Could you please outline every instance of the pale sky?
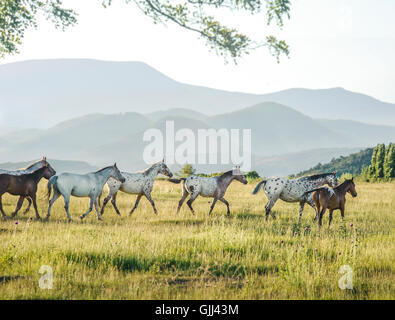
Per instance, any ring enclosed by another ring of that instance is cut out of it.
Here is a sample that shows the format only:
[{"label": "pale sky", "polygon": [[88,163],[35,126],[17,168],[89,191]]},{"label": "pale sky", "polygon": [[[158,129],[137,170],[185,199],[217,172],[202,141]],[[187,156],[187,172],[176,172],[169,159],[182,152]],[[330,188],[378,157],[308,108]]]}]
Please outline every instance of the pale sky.
[{"label": "pale sky", "polygon": [[293,0],[291,20],[286,21],[284,29],[267,28],[264,14],[253,17],[246,14],[223,12],[220,16],[230,24],[239,28],[256,39],[263,39],[270,31],[288,42],[291,51],[290,60],[284,57],[279,65],[264,47],[239,60],[237,66],[230,62],[225,65],[222,58],[209,51],[203,40],[198,39],[197,35],[170,24],[166,27],[161,25],[154,25],[151,20],[140,12],[133,3],[127,5],[121,0],[114,1],[114,5],[107,9],[102,8],[100,0],[63,0],[65,5],[75,9],[79,14],[79,24],[63,32],[55,29],[47,21],[41,21],[38,30],[29,30],[20,49],[22,53],[0,60],[0,64],[31,59],[72,58],[86,58],[119,61],[143,61],[174,79],[186,83],[228,90],[262,94],[294,87],[317,88],[343,87],[349,90],[364,93],[384,101],[395,103],[395,20],[393,16],[395,9],[395,0]]}]

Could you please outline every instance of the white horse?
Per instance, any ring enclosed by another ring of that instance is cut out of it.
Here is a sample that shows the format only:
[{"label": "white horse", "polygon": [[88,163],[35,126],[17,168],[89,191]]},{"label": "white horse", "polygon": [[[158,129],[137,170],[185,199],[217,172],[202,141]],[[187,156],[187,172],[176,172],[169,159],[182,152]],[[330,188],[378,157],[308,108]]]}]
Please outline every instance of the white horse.
[{"label": "white horse", "polygon": [[48,163],[46,160],[46,157],[42,157],[42,159],[35,162],[31,164],[25,168],[23,168],[15,170],[10,170],[0,169],[0,174],[6,174],[18,176],[26,174],[30,174],[41,168],[45,167]]},{"label": "white horse", "polygon": [[137,198],[134,206],[130,213],[130,216],[135,211],[143,195],[145,196],[152,206],[155,214],[157,214],[157,210],[154,202],[151,196],[151,194],[154,182],[158,174],[162,174],[172,178],[173,174],[164,162],[165,161],[161,161],[152,165],[152,166],[141,172],[134,173],[122,172],[122,174],[125,178],[125,181],[121,183],[112,178],[108,180],[107,184],[109,192],[103,203],[101,214],[103,215],[105,207],[110,199],[112,198],[111,203],[119,216],[120,212],[116,204],[116,200],[117,192],[120,191],[130,194],[137,194]]},{"label": "white horse", "polygon": [[300,202],[299,221],[300,222],[305,204],[308,203],[316,212],[316,218],[318,213],[311,194],[305,194],[309,191],[327,184],[334,188],[339,184],[336,176],[336,172],[330,173],[320,174],[298,178],[299,179],[290,179],[283,177],[272,178],[261,181],[256,187],[253,192],[254,195],[259,191],[262,185],[264,185],[264,191],[268,199],[268,202],[265,207],[266,213],[266,221],[270,213],[275,220],[275,216],[271,210],[278,199],[280,199],[286,202]]},{"label": "white horse", "polygon": [[210,197],[214,198],[209,212],[209,216],[211,214],[217,201],[219,200],[227,206],[227,215],[230,216],[230,210],[228,201],[224,197],[227,189],[233,180],[236,180],[244,184],[248,184],[245,176],[241,174],[239,167],[234,170],[228,171],[220,176],[212,177],[203,177],[192,175],[186,178],[176,179],[169,179],[170,182],[177,183],[184,182],[182,187],[183,191],[182,197],[179,202],[177,213],[178,214],[186,198],[190,195],[190,199],[186,203],[194,215],[194,210],[192,206],[193,201],[200,195],[204,197]]},{"label": "white horse", "polygon": [[54,192],[53,197],[50,201],[46,219],[49,219],[52,205],[61,195],[64,197],[65,207],[64,207],[69,221],[72,221],[69,211],[69,204],[71,195],[78,197],[90,197],[90,206],[87,212],[80,216],[81,221],[92,211],[94,204],[97,214],[97,219],[102,221],[99,210],[98,199],[102,192],[104,185],[110,177],[125,183],[125,178],[124,178],[115,164],[112,166],[106,167],[96,172],[83,175],[67,173],[60,174],[49,179],[48,186],[48,198],[50,197],[52,188]]}]

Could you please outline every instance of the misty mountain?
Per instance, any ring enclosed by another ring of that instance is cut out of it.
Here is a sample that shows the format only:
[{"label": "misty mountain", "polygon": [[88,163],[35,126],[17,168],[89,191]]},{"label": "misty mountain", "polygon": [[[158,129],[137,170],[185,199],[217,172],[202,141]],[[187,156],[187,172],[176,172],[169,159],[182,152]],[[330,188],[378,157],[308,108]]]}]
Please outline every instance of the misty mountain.
[{"label": "misty mountain", "polygon": [[[379,143],[395,139],[395,127],[369,125],[352,121],[326,120],[315,120],[289,107],[274,103],[263,103],[237,111],[215,116],[201,116],[206,120],[200,120],[179,116],[171,116],[177,111],[169,110],[161,115],[168,115],[157,121],[147,118],[150,116],[136,113],[112,114],[93,114],[62,122],[48,129],[38,130],[24,130],[0,137],[0,162],[12,161],[16,162],[40,157],[44,155],[52,159],[79,160],[98,166],[109,165],[116,161],[123,170],[139,170],[146,167],[143,157],[143,151],[150,141],[143,141],[145,130],[154,128],[159,129],[165,139],[166,132],[165,127],[167,119],[174,121],[175,131],[186,128],[192,130],[197,138],[198,129],[220,128],[235,129],[252,129],[253,169],[263,170],[265,175],[283,175],[298,172],[314,165],[319,162],[328,161],[334,157],[357,151],[364,147],[370,147]],[[201,172],[220,171],[225,168],[220,165],[208,166],[197,166]],[[182,142],[175,142],[176,147]]]},{"label": "misty mountain", "polygon": [[[321,90],[291,89],[269,94],[261,95],[232,92],[185,84],[176,81],[145,64],[140,62],[111,62],[77,59],[63,59],[61,60],[40,60],[20,62],[0,65],[0,123],[12,127],[35,128],[48,128],[66,119],[71,119],[93,113],[113,114],[123,112],[134,112],[148,114],[149,119],[156,121],[162,117],[160,110],[179,108],[195,110],[208,115],[215,115],[235,111],[248,106],[265,102],[276,102],[290,107],[312,118],[343,119],[379,124],[395,125],[395,105],[382,102],[368,96],[338,88]],[[194,113],[192,118],[203,120]],[[181,116],[188,116],[183,112]]]}]

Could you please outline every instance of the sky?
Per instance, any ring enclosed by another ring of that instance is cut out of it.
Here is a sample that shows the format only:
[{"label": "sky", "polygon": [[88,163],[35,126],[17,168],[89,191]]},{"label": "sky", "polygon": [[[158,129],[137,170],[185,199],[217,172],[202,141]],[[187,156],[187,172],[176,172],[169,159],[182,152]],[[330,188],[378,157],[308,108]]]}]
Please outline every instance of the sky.
[{"label": "sky", "polygon": [[262,94],[295,87],[312,88],[321,88],[342,87],[349,90],[370,95],[383,101],[395,103],[395,20],[392,15],[395,10],[395,0],[292,0],[291,19],[286,21],[283,30],[273,27],[267,27],[264,13],[252,17],[248,14],[227,11],[221,11],[219,17],[229,25],[235,26],[255,39],[259,40],[272,33],[290,45],[290,58],[283,57],[279,65],[264,47],[238,60],[237,66],[231,61],[226,63],[206,46],[204,41],[195,34],[173,25],[156,25],[132,3],[128,4],[120,0],[115,0],[110,8],[104,9],[101,5],[101,0],[63,0],[64,6],[75,9],[79,14],[79,24],[64,31],[57,30],[44,19],[40,19],[38,29],[27,30],[20,53],[0,60],[0,64],[33,59],[76,58],[85,58],[118,61],[142,61],[180,82],[227,90]]}]

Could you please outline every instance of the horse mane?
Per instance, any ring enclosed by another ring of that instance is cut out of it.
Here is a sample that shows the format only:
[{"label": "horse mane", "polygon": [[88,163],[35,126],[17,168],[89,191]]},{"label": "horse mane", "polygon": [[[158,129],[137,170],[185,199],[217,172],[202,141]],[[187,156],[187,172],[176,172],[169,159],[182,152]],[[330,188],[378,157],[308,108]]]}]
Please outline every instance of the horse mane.
[{"label": "horse mane", "polygon": [[39,160],[38,160],[24,168],[18,169],[21,170],[27,170],[31,168],[37,164],[41,162],[46,162],[46,160],[41,159]]},{"label": "horse mane", "polygon": [[322,178],[326,178],[328,176],[333,175],[333,173],[321,173],[323,174],[318,174],[302,177],[301,176],[300,180],[309,180],[307,181],[316,180]]},{"label": "horse mane", "polygon": [[233,170],[229,170],[231,171],[228,171],[222,174],[220,177],[225,177],[234,175],[233,174]]},{"label": "horse mane", "polygon": [[161,162],[157,162],[155,163],[154,163],[149,167],[142,171],[142,173],[143,173],[145,174],[150,172],[154,167],[158,165],[158,163],[159,163]]},{"label": "horse mane", "polygon": [[95,173],[98,173],[103,171],[112,167],[113,166],[109,166],[102,168],[96,171]]}]

